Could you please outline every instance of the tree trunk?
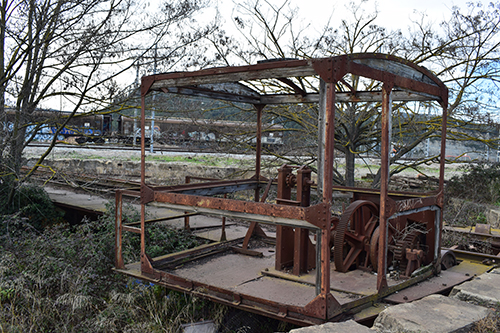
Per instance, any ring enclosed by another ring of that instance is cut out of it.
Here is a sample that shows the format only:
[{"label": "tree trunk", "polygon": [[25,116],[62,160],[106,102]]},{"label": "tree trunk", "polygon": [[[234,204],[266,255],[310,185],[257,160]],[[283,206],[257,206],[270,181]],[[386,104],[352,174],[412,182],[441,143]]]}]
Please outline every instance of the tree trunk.
[{"label": "tree trunk", "polygon": [[356,154],[352,153],[350,149],[346,149],[345,156],[346,169],[345,172],[345,180],[346,186],[353,187],[355,186],[355,158]]},{"label": "tree trunk", "polygon": [[14,126],[14,134],[12,137],[10,144],[8,163],[9,167],[8,173],[13,175],[13,180],[10,186],[8,199],[7,204],[9,207],[12,204],[16,190],[19,185],[19,180],[21,177],[22,158],[22,154],[24,146],[24,141],[26,133],[26,127],[18,124],[24,124],[22,115],[20,110],[16,110],[16,126]]}]

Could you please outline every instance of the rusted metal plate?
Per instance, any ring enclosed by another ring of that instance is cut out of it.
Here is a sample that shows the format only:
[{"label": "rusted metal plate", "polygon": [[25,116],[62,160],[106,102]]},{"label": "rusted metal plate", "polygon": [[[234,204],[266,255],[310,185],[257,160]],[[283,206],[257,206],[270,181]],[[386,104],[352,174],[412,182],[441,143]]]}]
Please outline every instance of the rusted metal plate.
[{"label": "rusted metal plate", "polygon": [[389,59],[377,58],[362,58],[353,60],[353,62],[364,65],[370,68],[394,74],[394,75],[403,77],[431,85],[438,86],[434,81],[436,78],[434,75],[433,78],[426,75],[423,75],[422,70],[409,65],[410,62],[406,63],[396,62]]},{"label": "rusted metal plate", "polygon": [[162,88],[192,86],[190,85],[211,84],[244,81],[284,77],[310,76],[315,74],[310,62],[306,60],[291,60],[281,62],[260,64],[244,66],[224,67],[208,69],[195,72],[186,72],[166,74],[161,74],[149,77],[156,81],[149,87],[153,90],[158,90]]},{"label": "rusted metal plate", "polygon": [[253,257],[231,253],[223,255],[208,259],[201,262],[196,262],[188,264],[172,273],[187,279],[194,280],[204,283],[231,290],[236,290],[237,286],[257,278],[261,276],[260,272],[265,267],[274,266],[274,256],[265,256],[262,258]]},{"label": "rusted metal plate", "polygon": [[454,286],[471,279],[473,275],[468,275],[459,272],[455,272],[451,270],[442,271],[440,275],[429,279],[384,298],[384,301],[395,303],[404,303],[411,302],[432,294],[442,293],[451,290]]},{"label": "rusted metal plate", "polygon": [[491,234],[491,225],[487,224],[478,224],[480,223],[476,224],[474,231],[475,233],[484,234]]},{"label": "rusted metal plate", "polygon": [[187,87],[173,87],[161,88],[165,92],[186,95],[203,97],[248,103],[261,103],[259,94],[251,89],[239,83],[225,83],[223,84],[202,85]]},{"label": "rusted metal plate", "polygon": [[302,284],[266,276],[261,276],[260,278],[249,281],[236,287],[235,290],[238,292],[252,295],[256,297],[263,298],[276,302],[291,305],[304,307],[312,300],[315,298],[315,287],[310,285]]},{"label": "rusted metal plate", "polygon": [[[357,270],[349,271],[345,273],[337,272],[332,265],[330,272],[330,288],[332,292],[335,291],[350,294],[351,300],[356,298],[356,296],[369,296],[377,293],[377,275],[361,270]],[[313,285],[315,284],[315,270],[312,270],[305,274],[298,276],[281,271],[276,270],[272,268],[267,268],[261,273],[263,274],[293,281],[301,283],[305,283]],[[396,281],[390,278],[388,281],[389,286],[394,286],[403,281]]]}]

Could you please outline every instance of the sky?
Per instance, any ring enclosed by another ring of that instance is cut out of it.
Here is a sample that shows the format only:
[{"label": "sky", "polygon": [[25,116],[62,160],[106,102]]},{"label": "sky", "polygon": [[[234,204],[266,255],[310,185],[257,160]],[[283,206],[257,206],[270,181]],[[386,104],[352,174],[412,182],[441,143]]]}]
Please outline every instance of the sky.
[{"label": "sky", "polygon": [[[369,0],[363,5],[367,12],[373,12],[376,4],[379,11],[378,17],[376,23],[390,30],[395,30],[400,29],[404,32],[409,24],[412,17],[416,17],[415,10],[426,14],[431,21],[437,24],[445,18],[450,16],[453,6],[457,6],[461,8],[466,8],[466,3],[472,0],[373,0]],[[298,7],[300,11],[300,16],[305,18],[315,25],[321,26],[325,24],[331,15],[332,17],[331,25],[337,27],[336,21],[340,21],[347,14],[346,5],[351,1],[317,0],[289,0],[291,7]],[[244,3],[246,0],[218,0],[220,10],[225,19],[230,19],[232,9],[236,3]],[[278,5],[282,4],[284,0],[267,0],[270,4]],[[486,5],[489,1],[478,1]],[[358,4],[360,0],[355,0]],[[263,2],[266,0],[259,0]]]}]

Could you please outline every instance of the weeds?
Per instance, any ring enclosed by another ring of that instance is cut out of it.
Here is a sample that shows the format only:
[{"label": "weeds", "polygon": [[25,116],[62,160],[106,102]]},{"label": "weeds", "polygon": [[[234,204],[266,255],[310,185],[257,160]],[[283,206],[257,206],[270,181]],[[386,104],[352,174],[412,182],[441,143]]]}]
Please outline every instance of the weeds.
[{"label": "weeds", "polygon": [[[114,218],[111,212],[99,221],[87,221],[76,227],[60,224],[40,231],[31,227],[28,220],[13,216],[4,216],[0,226],[0,331],[5,332],[176,332],[181,324],[198,320],[225,311],[224,307],[160,287],[125,278],[112,270],[114,259]],[[161,226],[149,228],[153,246],[164,254],[172,251],[197,245],[192,237]],[[127,247],[123,252],[126,261],[135,260],[134,253],[139,253],[138,242],[133,238],[125,238]],[[165,244],[171,243],[170,248],[160,246],[160,237]],[[132,221],[135,216],[128,216]]]},{"label": "weeds", "polygon": [[500,312],[498,311],[496,312],[491,314],[485,318],[477,322],[471,332],[472,333],[496,333],[500,332]]}]

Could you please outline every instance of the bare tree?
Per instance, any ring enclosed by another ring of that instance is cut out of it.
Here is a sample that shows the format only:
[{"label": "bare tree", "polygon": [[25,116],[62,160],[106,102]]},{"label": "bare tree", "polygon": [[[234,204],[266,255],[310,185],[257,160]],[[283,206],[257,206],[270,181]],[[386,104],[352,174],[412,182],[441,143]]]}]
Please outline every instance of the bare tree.
[{"label": "bare tree", "polygon": [[22,153],[27,144],[33,139],[37,131],[44,126],[44,119],[34,119],[37,115],[36,110],[56,99],[64,99],[73,112],[57,129],[51,147],[39,160],[33,170],[40,165],[56,142],[57,135],[76,112],[93,112],[108,107],[118,92],[128,70],[141,61],[150,63],[156,60],[148,57],[154,45],[164,54],[168,54],[168,66],[175,66],[180,59],[186,56],[186,50],[210,30],[194,28],[196,24],[192,20],[194,14],[207,4],[201,0],[164,1],[159,8],[145,10],[144,4],[137,4],[130,0],[78,0],[46,0],[42,1],[26,0],[2,0],[0,11],[2,41],[0,51],[0,97],[1,101],[0,114],[4,125],[7,117],[6,98],[12,106],[8,109],[13,115],[11,126],[4,127],[0,141],[0,176],[11,185],[8,196],[10,201],[17,186],[31,174],[21,176]]},{"label": "bare tree", "polygon": [[[483,8],[480,4],[471,4],[465,9],[455,8],[449,18],[437,28],[427,24],[424,15],[410,26],[408,34],[397,31],[390,31],[376,24],[377,11],[369,12],[368,0],[348,3],[351,15],[341,21],[339,28],[332,28],[329,24],[315,36],[303,36],[303,29],[294,26],[294,22],[301,21],[297,18],[298,12],[288,7],[287,0],[279,7],[257,0],[245,3],[233,17],[245,43],[224,40],[224,46],[214,41],[226,64],[232,64],[236,61],[253,62],[257,59],[284,58],[302,58],[330,56],[360,52],[377,52],[393,54],[427,67],[437,74],[450,87],[449,128],[449,138],[458,140],[475,139],[495,148],[497,140],[491,137],[487,139],[474,137],[474,126],[488,122],[488,111],[497,104],[496,96],[487,90],[495,89],[498,78],[498,27],[500,16],[497,4],[491,4]],[[336,149],[345,155],[345,173],[336,170],[336,181],[349,186],[354,186],[355,160],[368,151],[373,155],[378,144],[380,107],[377,103],[338,103],[336,114]],[[417,169],[420,164],[438,158],[433,155],[416,161],[402,161],[401,158],[426,140],[440,136],[440,115],[427,111],[433,109],[432,103],[415,103],[411,104],[399,102],[393,105],[393,127],[395,150],[390,162],[398,167],[391,169],[391,175],[409,168]],[[301,137],[300,142],[313,142],[317,124],[313,120],[317,115],[317,108],[305,105],[301,107],[271,107],[267,113],[297,126],[290,126],[294,133],[313,135],[313,139],[307,140]],[[351,75],[338,84],[338,90],[358,89],[369,90],[379,89],[378,83]],[[276,86],[255,87],[259,89],[288,89],[284,84],[276,81]],[[300,86],[313,87],[301,78],[294,78],[294,83]],[[380,172],[375,170],[376,177],[372,185],[377,186]],[[302,154],[305,149],[295,146]],[[312,152],[310,161],[315,158]]]}]

